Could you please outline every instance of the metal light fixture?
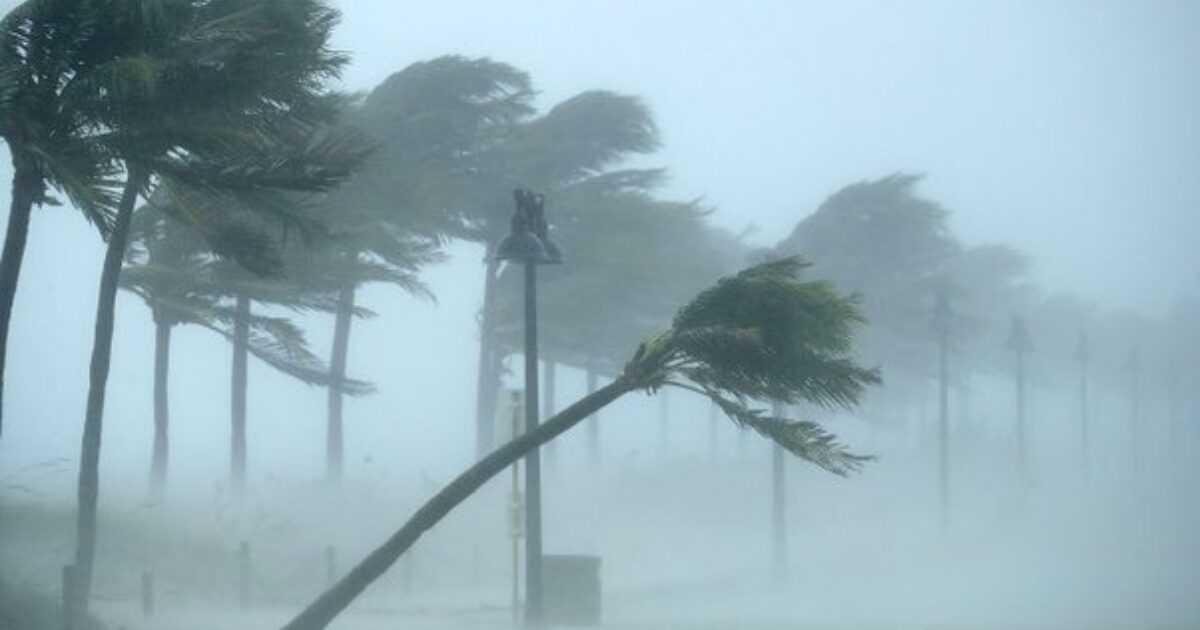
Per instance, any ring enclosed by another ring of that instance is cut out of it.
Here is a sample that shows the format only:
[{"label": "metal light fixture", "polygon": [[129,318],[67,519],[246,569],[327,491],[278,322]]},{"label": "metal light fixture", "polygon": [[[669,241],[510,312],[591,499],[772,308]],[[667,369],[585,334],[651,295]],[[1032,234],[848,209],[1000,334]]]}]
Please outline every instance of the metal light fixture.
[{"label": "metal light fixture", "polygon": [[544,196],[524,189],[518,189],[513,192],[517,208],[511,220],[511,230],[497,248],[496,259],[536,265],[553,264],[560,264],[563,260],[561,252],[548,236],[548,226],[544,211]]}]

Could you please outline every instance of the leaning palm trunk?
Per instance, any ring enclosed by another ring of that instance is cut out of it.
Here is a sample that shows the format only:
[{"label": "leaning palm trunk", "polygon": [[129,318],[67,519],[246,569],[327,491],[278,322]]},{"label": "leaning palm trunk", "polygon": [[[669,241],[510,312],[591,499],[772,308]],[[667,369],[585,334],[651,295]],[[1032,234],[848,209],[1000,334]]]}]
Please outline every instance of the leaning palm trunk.
[{"label": "leaning palm trunk", "polygon": [[99,460],[106,386],[110,368],[115,315],[115,303],[121,266],[127,244],[131,219],[136,200],[148,177],[137,167],[131,164],[117,214],[109,239],[101,275],[95,327],[95,333],[89,374],[90,378],[81,451],[78,486],[77,531],[77,546],[73,589],[75,600],[71,605],[72,613],[81,613],[86,610],[92,581],[95,550],[97,507],[99,484]]},{"label": "leaning palm trunk", "polygon": [[636,387],[630,380],[619,378],[572,405],[533,430],[520,436],[487,456],[461,474],[423,505],[400,529],[284,627],[284,630],[322,630],[367,587],[390,567],[427,531],[489,480],[536,448],[552,440],[600,409]]},{"label": "leaning palm trunk", "polygon": [[151,472],[151,499],[160,502],[164,498],[169,454],[169,418],[168,385],[171,335],[171,323],[156,317],[154,380],[154,433]]},{"label": "leaning palm trunk", "polygon": [[42,181],[37,170],[27,164],[28,160],[21,158],[19,153],[14,151],[14,168],[9,219],[2,255],[0,255],[0,435],[3,428],[3,398],[4,374],[8,335],[20,270],[27,241],[32,209]]},{"label": "leaning palm trunk", "polygon": [[495,404],[499,377],[497,355],[493,329],[495,316],[495,287],[499,263],[492,255],[489,247],[485,271],[484,297],[480,325],[480,349],[477,375],[476,428],[477,458],[481,458],[493,449],[494,438],[493,417],[495,413]]},{"label": "leaning palm trunk", "polygon": [[355,298],[355,289],[353,285],[346,285],[339,290],[338,307],[336,314],[335,327],[330,367],[331,371],[330,385],[328,389],[328,419],[326,448],[327,477],[330,482],[338,482],[342,479],[344,455],[343,428],[343,385],[346,373],[350,328]]},{"label": "leaning palm trunk", "polygon": [[[598,412],[593,414],[589,417],[588,426],[588,434],[589,450],[593,464],[598,464],[601,458],[600,443],[600,429],[599,422],[600,418]],[[589,368],[586,374],[586,382],[587,394],[592,394],[597,390],[598,382],[598,375],[595,369]]]}]

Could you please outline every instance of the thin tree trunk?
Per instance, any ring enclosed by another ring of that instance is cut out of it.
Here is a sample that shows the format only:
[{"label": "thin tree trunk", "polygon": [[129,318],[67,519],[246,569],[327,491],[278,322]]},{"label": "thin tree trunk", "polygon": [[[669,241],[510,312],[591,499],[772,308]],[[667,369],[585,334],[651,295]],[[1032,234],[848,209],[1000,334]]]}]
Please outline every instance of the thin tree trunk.
[{"label": "thin tree trunk", "polygon": [[13,154],[14,173],[12,183],[10,211],[3,250],[0,260],[0,435],[2,431],[4,375],[8,333],[24,252],[26,247],[33,204],[43,182],[38,171],[28,163],[28,158],[14,149]]},{"label": "thin tree trunk", "polygon": [[236,298],[232,365],[231,376],[231,487],[235,496],[243,496],[246,485],[247,456],[246,411],[248,372],[249,319],[251,312],[250,298],[239,294]]},{"label": "thin tree trunk", "polygon": [[95,333],[89,375],[89,386],[84,427],[81,445],[80,467],[78,483],[77,540],[74,592],[77,600],[71,610],[84,614],[90,596],[94,565],[99,477],[99,460],[107,379],[110,369],[118,280],[126,247],[133,210],[139,193],[146,181],[146,176],[136,167],[131,166],[109,240],[101,274],[95,325]]},{"label": "thin tree trunk", "polygon": [[660,451],[664,454],[669,450],[669,418],[670,414],[669,401],[666,390],[661,390],[658,395],[659,399],[659,443]]},{"label": "thin tree trunk", "polygon": [[1085,479],[1090,479],[1090,444],[1089,397],[1089,383],[1088,366],[1085,361],[1080,367],[1080,391],[1081,453]]},{"label": "thin tree trunk", "polygon": [[326,627],[364,590],[379,577],[428,530],[493,477],[541,445],[550,441],[616,399],[635,388],[624,379],[619,378],[580,400],[531,431],[525,433],[488,455],[461,474],[429,500],[398,530],[383,544],[372,552],[333,586],[322,594],[294,619],[284,626],[283,630],[320,630]]},{"label": "thin tree trunk", "polygon": [[156,318],[154,381],[154,433],[151,472],[151,486],[150,490],[152,501],[159,502],[164,498],[169,456],[169,421],[168,382],[170,355],[171,333],[172,326],[169,322]]},{"label": "thin tree trunk", "polygon": [[1028,486],[1030,479],[1028,465],[1026,438],[1026,388],[1025,377],[1024,352],[1016,351],[1016,389],[1017,423],[1016,429],[1018,469],[1022,486]]},{"label": "thin tree trunk", "polygon": [[[547,359],[544,364],[545,376],[544,374],[545,388],[543,395],[543,406],[542,417],[550,418],[556,413],[556,383],[557,363]],[[556,444],[553,442],[547,445],[547,456],[551,466],[556,465]]]},{"label": "thin tree trunk", "polygon": [[[597,464],[601,461],[600,439],[599,412],[595,412],[588,418],[588,435],[589,449],[593,464]],[[587,394],[590,395],[596,391],[598,383],[598,375],[594,369],[589,368],[586,373],[586,382]]]},{"label": "thin tree trunk", "polygon": [[328,390],[327,461],[327,480],[336,483],[342,479],[344,455],[343,430],[343,397],[342,384],[346,376],[346,371],[350,328],[355,298],[355,288],[352,284],[340,288],[336,318],[331,360],[331,382]]},{"label": "thin tree trunk", "polygon": [[492,248],[488,246],[485,271],[484,296],[480,324],[480,348],[477,372],[476,431],[476,445],[477,459],[481,458],[491,451],[494,445],[494,421],[497,387],[499,378],[494,335],[495,286],[499,263],[492,255]]}]

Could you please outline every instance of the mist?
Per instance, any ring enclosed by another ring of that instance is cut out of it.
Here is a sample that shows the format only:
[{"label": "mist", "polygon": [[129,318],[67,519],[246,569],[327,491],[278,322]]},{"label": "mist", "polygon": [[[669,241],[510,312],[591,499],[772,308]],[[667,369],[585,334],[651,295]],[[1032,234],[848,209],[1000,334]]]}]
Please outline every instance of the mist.
[{"label": "mist", "polygon": [[[22,251],[5,244],[0,286],[8,305],[0,442],[0,629],[324,628],[306,612],[353,590],[328,627],[464,629],[584,625],[614,629],[937,628],[1191,628],[1200,625],[1200,505],[1200,253],[1200,76],[1200,6],[1178,2],[797,3],[455,2],[407,7],[380,0],[165,3],[0,1],[0,133],[13,158],[0,165],[11,201],[7,236],[12,243],[23,198],[32,209]],[[544,572],[544,608],[529,602],[530,463],[540,467],[541,553],[572,563],[576,574]],[[532,408],[510,402],[526,385],[526,262],[536,267],[538,389]],[[453,503],[436,497],[461,474],[503,458]],[[368,579],[358,563],[399,539],[398,546]],[[536,255],[502,245],[517,234],[538,240]],[[511,424],[532,414],[543,427],[514,438]],[[448,513],[415,526],[432,500]]]}]

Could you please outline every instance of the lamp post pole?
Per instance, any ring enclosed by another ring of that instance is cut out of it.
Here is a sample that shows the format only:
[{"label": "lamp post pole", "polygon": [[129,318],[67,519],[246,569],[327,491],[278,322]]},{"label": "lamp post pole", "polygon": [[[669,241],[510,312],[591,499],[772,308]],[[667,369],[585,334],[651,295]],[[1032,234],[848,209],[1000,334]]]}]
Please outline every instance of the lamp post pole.
[{"label": "lamp post pole", "polygon": [[[511,232],[497,248],[496,259],[524,264],[525,366],[525,431],[534,431],[539,424],[538,364],[536,266],[544,264],[559,264],[562,260],[561,253],[548,236],[548,226],[544,213],[544,197],[526,190],[520,189],[514,191],[516,207],[511,224]],[[527,627],[536,628],[542,626],[543,616],[542,544],[540,449],[535,446],[526,457],[525,493],[526,581],[525,623]]]},{"label": "lamp post pole", "polygon": [[[526,624],[532,627],[540,627],[542,608],[542,562],[540,448],[533,448],[526,457]],[[524,349],[526,402],[525,407],[526,431],[534,431],[539,425],[538,353],[536,299],[536,263],[526,261],[524,289],[525,305],[525,345]]]}]

